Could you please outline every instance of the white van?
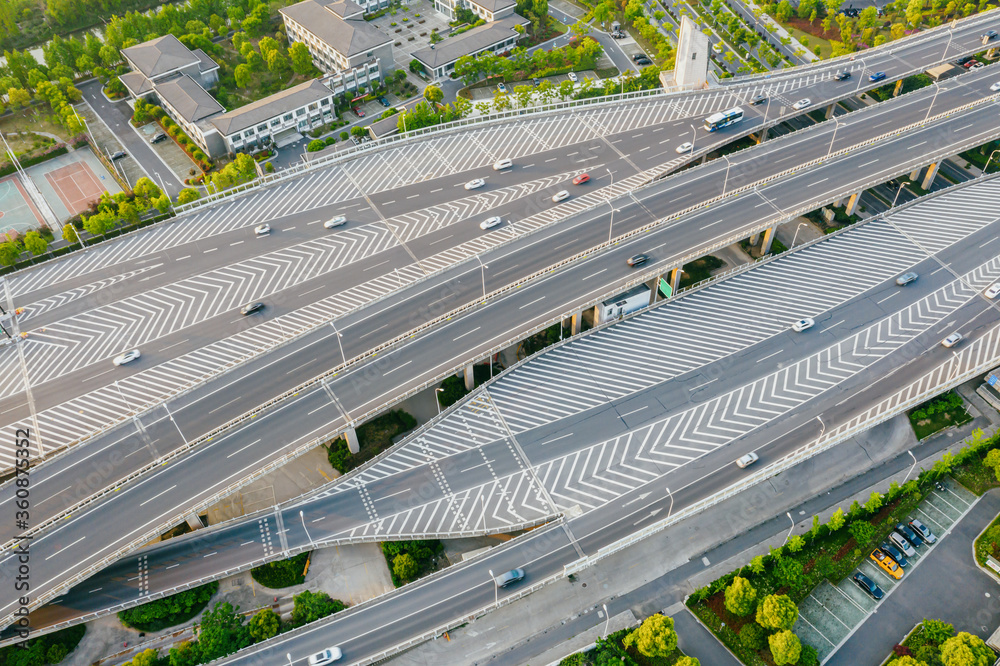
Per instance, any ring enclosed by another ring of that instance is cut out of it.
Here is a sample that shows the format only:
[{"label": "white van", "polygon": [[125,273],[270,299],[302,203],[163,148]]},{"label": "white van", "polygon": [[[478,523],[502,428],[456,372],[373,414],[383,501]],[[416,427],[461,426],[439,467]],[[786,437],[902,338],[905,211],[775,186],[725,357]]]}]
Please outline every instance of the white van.
[{"label": "white van", "polygon": [[493,170],[498,171],[505,169],[511,168],[513,163],[511,159],[501,159],[494,163]]}]

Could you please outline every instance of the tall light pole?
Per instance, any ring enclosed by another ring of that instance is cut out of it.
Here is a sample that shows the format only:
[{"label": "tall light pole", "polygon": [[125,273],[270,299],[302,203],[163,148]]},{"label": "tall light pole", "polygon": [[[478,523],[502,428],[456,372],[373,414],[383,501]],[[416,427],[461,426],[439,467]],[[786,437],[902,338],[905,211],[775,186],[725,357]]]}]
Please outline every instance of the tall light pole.
[{"label": "tall light pole", "polygon": [[983,173],[984,175],[988,173],[988,167],[990,162],[993,158],[1000,150],[994,150],[990,155],[985,165],[984,166]]},{"label": "tall light pole", "polygon": [[492,570],[487,571],[490,575],[491,581],[494,585],[495,589],[495,605],[498,606],[498,593],[499,587],[493,572]]},{"label": "tall light pole", "polygon": [[487,267],[482,261],[477,253],[475,256],[479,262],[481,266],[482,282],[483,290],[483,299],[485,302],[486,298],[485,271]]},{"label": "tall light pole", "polygon": [[309,534],[304,520],[304,511],[300,509],[299,513],[303,528],[309,542],[311,546],[314,546],[314,543]]},{"label": "tall light pole", "polygon": [[934,82],[935,92],[933,96],[926,115],[925,114],[924,123],[928,120],[930,114],[937,96],[940,90],[940,85],[936,82]]},{"label": "tall light pole", "polygon": [[406,110],[405,106],[403,107],[397,107],[397,112],[401,114],[403,120],[404,128],[403,132],[406,133],[406,122],[405,118],[406,114]]},{"label": "tall light pole", "polygon": [[343,348],[342,343],[342,335],[337,329],[334,321],[331,321],[330,323],[337,337],[339,347],[342,354],[343,362],[346,366],[346,355]]},{"label": "tall light pole", "polygon": [[828,153],[827,158],[829,159],[832,153],[832,150],[836,135],[837,131],[839,128],[839,120],[834,116],[835,123],[835,127],[832,136],[830,144],[828,149]]},{"label": "tall light pole", "polygon": [[286,657],[290,666],[293,666],[293,662],[290,653],[286,653]]},{"label": "tall light pole", "polygon": [[606,603],[602,605],[606,618],[606,623],[603,636],[605,638],[607,637],[609,628],[610,617]]},{"label": "tall light pole", "polygon": [[441,413],[441,406],[439,396],[438,394],[443,392],[445,390],[442,388],[435,388],[435,399],[437,407],[437,414],[440,415]]},{"label": "tall light pole", "polygon": [[901,191],[907,187],[908,183],[902,183],[898,189],[890,208],[894,208],[901,192]]},{"label": "tall light pole", "polygon": [[794,248],[796,239],[797,239],[797,235],[801,227],[808,224],[807,222],[800,222],[796,228],[795,234],[793,235],[793,239],[791,245],[792,248]]},{"label": "tall light pole", "polygon": [[613,193],[610,191],[613,186],[613,174],[608,167],[606,170],[611,178],[611,182],[609,186],[608,202],[611,209],[611,214],[609,228],[609,236],[608,243],[610,244],[612,239],[613,221],[614,209],[613,198],[612,200]]},{"label": "tall light pole", "polygon": [[690,126],[692,130],[692,147],[690,152],[693,154],[695,151],[695,147],[696,135],[697,131],[694,124],[691,124]]},{"label": "tall light pole", "polygon": [[727,166],[725,174],[724,184],[722,194],[724,197],[726,190],[728,181],[728,177],[731,165],[728,155],[723,155],[724,159],[726,160]]}]

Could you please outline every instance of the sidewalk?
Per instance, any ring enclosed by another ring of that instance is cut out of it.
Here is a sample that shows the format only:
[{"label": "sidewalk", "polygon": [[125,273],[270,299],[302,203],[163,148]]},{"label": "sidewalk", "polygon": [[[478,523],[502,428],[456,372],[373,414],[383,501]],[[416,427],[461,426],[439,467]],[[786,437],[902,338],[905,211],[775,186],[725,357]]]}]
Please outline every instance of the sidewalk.
[{"label": "sidewalk", "polygon": [[[439,640],[425,643],[394,659],[394,663],[409,666],[428,664],[541,663],[537,655],[562,652],[563,656],[578,649],[573,637],[604,622],[596,613],[606,603],[612,617],[630,608],[639,619],[669,607],[671,615],[688,612],[678,605],[691,592],[786,540],[791,526],[796,534],[807,532],[815,513],[824,521],[838,507],[847,507],[855,499],[865,501],[873,490],[885,491],[893,480],[900,482],[916,473],[919,466],[930,467],[945,449],[956,451],[974,428],[994,428],[999,418],[995,412],[978,416],[970,424],[917,443],[905,415],[897,417],[742,494],[705,511],[697,521],[685,521],[614,556],[578,575],[574,581],[559,581],[530,596],[530,601],[502,608],[449,634],[449,641]],[[715,645],[689,644],[687,653],[711,665]],[[976,387],[963,386],[963,395]],[[921,463],[916,466],[908,451]]]}]

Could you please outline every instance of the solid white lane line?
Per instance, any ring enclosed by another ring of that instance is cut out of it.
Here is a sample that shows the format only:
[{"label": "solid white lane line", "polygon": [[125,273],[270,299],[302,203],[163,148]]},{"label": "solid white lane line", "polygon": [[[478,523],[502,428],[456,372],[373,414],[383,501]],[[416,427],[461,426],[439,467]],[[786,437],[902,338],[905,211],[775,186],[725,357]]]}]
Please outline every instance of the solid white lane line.
[{"label": "solid white lane line", "polygon": [[160,352],[166,351],[167,350],[171,348],[184,343],[188,341],[188,339],[184,339],[184,340],[174,343],[158,350]]},{"label": "solid white lane line", "polygon": [[531,302],[519,307],[519,309],[523,309],[528,307],[543,300],[544,300],[545,297],[543,296]]},{"label": "solid white lane line", "polygon": [[71,544],[70,544],[59,550],[44,559],[47,561],[64,551],[70,548],[83,540],[87,537],[85,536],[79,539]]},{"label": "solid white lane line", "polygon": [[249,447],[253,446],[261,441],[261,439],[258,439],[253,442],[243,447],[238,450],[227,456],[227,459],[232,457],[236,455]]},{"label": "solid white lane line", "polygon": [[465,333],[464,333],[453,339],[453,341],[456,341],[481,329],[481,326],[480,326]]},{"label": "solid white lane line", "polygon": [[176,484],[139,504],[140,507],[145,505],[177,487]]}]

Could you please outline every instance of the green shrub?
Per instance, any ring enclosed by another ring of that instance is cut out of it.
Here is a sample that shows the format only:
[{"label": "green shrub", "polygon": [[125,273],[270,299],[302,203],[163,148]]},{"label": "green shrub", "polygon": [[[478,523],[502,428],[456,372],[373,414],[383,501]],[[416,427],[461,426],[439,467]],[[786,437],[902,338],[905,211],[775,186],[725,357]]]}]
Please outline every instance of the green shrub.
[{"label": "green shrub", "polygon": [[306,149],[307,152],[316,152],[321,150],[327,146],[326,142],[320,139],[314,139],[307,144]]},{"label": "green shrub", "polygon": [[763,649],[766,643],[767,633],[764,628],[755,622],[750,622],[742,627],[739,632],[739,638],[741,643],[749,649],[755,651]]},{"label": "green shrub", "polygon": [[218,582],[214,582],[188,590],[129,609],[119,612],[118,617],[125,626],[144,631],[156,631],[182,623],[198,615],[218,589]]},{"label": "green shrub", "polygon": [[[385,558],[390,568],[394,585],[398,587],[427,573],[433,568],[436,556],[443,552],[443,546],[440,541],[427,541],[383,542],[381,546]],[[416,570],[412,569],[411,561],[416,565]],[[400,571],[395,570],[398,560]],[[399,557],[405,555],[409,557]]]},{"label": "green shrub", "polygon": [[304,582],[305,578],[304,570],[310,553],[302,553],[291,558],[266,564],[252,569],[251,574],[255,582],[272,589],[278,589],[298,585]]},{"label": "green shrub", "polygon": [[17,644],[6,647],[0,649],[0,666],[41,666],[47,664],[57,664],[73,651],[82,639],[86,631],[86,625],[81,624],[35,638],[27,641],[23,644]]}]

